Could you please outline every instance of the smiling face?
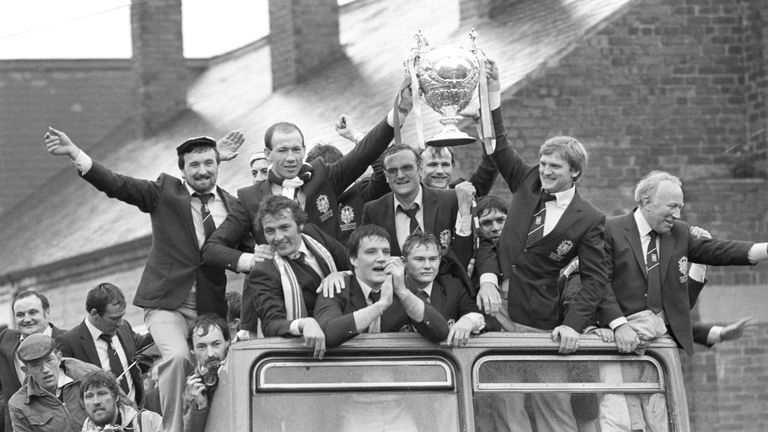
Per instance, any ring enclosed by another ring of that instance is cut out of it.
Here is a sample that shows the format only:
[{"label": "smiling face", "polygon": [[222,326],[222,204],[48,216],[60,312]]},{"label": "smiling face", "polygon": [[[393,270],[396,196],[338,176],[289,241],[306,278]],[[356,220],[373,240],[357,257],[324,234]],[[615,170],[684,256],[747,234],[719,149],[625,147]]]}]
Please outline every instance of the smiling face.
[{"label": "smiling face", "polygon": [[403,150],[385,157],[383,163],[386,179],[392,190],[399,200],[405,202],[410,202],[415,198],[418,193],[420,185],[420,167],[415,154],[409,150]]},{"label": "smiling face", "polygon": [[303,143],[301,134],[295,130],[278,130],[273,133],[271,140],[272,149],[265,149],[265,153],[270,163],[275,174],[284,179],[291,179],[297,177],[303,164],[305,156],[305,148]]},{"label": "smiling face", "polygon": [[440,253],[436,245],[430,243],[416,246],[411,250],[406,258],[405,268],[408,278],[414,281],[417,288],[424,288],[436,278],[440,262]]},{"label": "smiling face", "polygon": [[384,238],[376,236],[377,237],[366,237],[362,238],[359,244],[356,256],[350,256],[350,262],[354,270],[356,277],[372,288],[378,288],[386,279],[388,275],[384,271],[387,261],[390,257],[390,245],[388,240]]},{"label": "smiling face", "polygon": [[194,190],[199,193],[206,193],[212,190],[216,183],[218,172],[218,165],[216,153],[214,149],[210,148],[209,149],[183,154],[184,166],[181,173],[186,183]]},{"label": "smiling face", "polygon": [[570,165],[558,152],[549,154],[541,154],[539,162],[539,174],[543,189],[550,193],[558,193],[570,189],[580,172],[572,169]]},{"label": "smiling face", "polygon": [[91,421],[97,426],[102,427],[109,424],[115,424],[118,410],[117,405],[118,398],[110,389],[104,386],[93,386],[83,392],[83,399],[84,407]]},{"label": "smiling face", "polygon": [[279,255],[283,257],[291,257],[298,252],[302,242],[301,233],[303,229],[303,225],[299,225],[294,219],[292,210],[284,210],[274,215],[265,215],[262,219],[262,226],[267,242],[274,251]]},{"label": "smiling face", "polygon": [[642,197],[642,205],[640,210],[646,220],[653,230],[660,234],[670,231],[673,225],[673,222],[681,217],[681,212],[684,205],[684,199],[681,187],[669,181],[661,181],[658,186],[655,193],[652,197]]},{"label": "smiling face", "polygon": [[17,328],[24,337],[37,333],[41,333],[49,326],[48,315],[49,311],[44,309],[41,301],[37,296],[31,295],[17,300],[13,306],[14,315]]},{"label": "smiling face", "polygon": [[422,166],[421,179],[426,186],[441,189],[448,189],[453,170],[453,159],[449,151],[442,148],[436,148],[433,150],[429,148],[422,152]]}]

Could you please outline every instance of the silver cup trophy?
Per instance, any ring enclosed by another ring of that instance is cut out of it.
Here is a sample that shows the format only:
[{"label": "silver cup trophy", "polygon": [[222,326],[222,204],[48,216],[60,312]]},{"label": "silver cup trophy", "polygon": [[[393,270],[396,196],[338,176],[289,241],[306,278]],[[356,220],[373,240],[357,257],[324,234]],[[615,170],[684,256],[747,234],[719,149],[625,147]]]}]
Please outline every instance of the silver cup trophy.
[{"label": "silver cup trophy", "polygon": [[447,47],[431,48],[420,30],[415,36],[418,45],[412,50],[412,56],[407,59],[405,65],[412,78],[412,86],[417,85],[423,100],[430,108],[442,116],[439,121],[444,126],[441,132],[426,141],[427,145],[437,147],[464,145],[474,143],[476,139],[458,129],[457,124],[463,119],[459,113],[468,106],[477,89],[481,74],[481,66],[477,50],[474,46],[475,32],[470,32],[473,48]]}]

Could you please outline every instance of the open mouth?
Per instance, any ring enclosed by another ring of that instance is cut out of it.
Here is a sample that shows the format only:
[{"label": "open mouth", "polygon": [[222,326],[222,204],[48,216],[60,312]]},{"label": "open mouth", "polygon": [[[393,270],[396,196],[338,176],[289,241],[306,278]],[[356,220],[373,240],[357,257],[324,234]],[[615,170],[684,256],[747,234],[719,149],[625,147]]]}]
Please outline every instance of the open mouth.
[{"label": "open mouth", "polygon": [[372,268],[373,272],[378,273],[383,273],[385,270],[385,266],[375,266]]}]

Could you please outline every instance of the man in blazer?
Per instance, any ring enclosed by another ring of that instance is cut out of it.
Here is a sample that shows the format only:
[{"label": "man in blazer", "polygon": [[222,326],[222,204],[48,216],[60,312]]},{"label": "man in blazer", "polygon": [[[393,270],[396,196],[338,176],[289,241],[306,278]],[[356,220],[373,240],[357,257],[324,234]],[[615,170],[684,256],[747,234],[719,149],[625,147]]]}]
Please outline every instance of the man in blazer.
[{"label": "man in blazer", "polygon": [[321,280],[329,276],[338,277],[337,271],[348,269],[347,252],[343,245],[313,224],[306,222],[307,216],[295,201],[279,195],[268,196],[261,204],[257,216],[257,220],[270,246],[277,253],[275,259],[258,263],[250,273],[243,291],[243,300],[241,328],[255,336],[260,319],[264,336],[303,336],[308,344],[316,348],[315,353],[319,358],[324,352],[324,337],[312,315]]},{"label": "man in blazer", "polygon": [[[205,240],[238,204],[235,198],[216,185],[220,158],[216,142],[208,137],[191,138],[177,147],[177,161],[183,180],[163,173],[154,181],[139,179],[115,173],[92,159],[80,149],[62,132],[50,128],[44,137],[49,154],[69,156],[83,178],[108,196],[130,204],[150,215],[153,237],[152,247],[133,302],[137,306],[144,308],[146,324],[163,357],[163,362],[159,367],[159,385],[164,417],[164,428],[169,432],[180,432],[182,428],[182,406],[180,397],[192,362],[186,340],[189,326],[197,315],[212,312],[224,318],[226,311],[226,277],[223,268],[202,261],[200,250]],[[231,138],[242,141],[242,136],[236,137],[237,132],[230,132],[224,140]]]},{"label": "man in blazer", "polygon": [[8,410],[7,401],[21,386],[27,375],[21,369],[22,362],[15,356],[22,339],[32,334],[41,333],[50,336],[55,340],[59,340],[67,332],[51,324],[48,319],[50,312],[50,304],[46,296],[33,290],[24,290],[15,295],[12,302],[12,308],[17,329],[6,328],[0,332],[0,389],[2,393],[2,409],[4,417],[4,431],[12,431],[11,419]]},{"label": "man in blazer", "polygon": [[[382,153],[394,136],[393,121],[394,114],[391,110],[385,119],[368,132],[358,145],[335,163],[327,163],[321,158],[304,163],[306,148],[302,132],[295,124],[286,122],[277,123],[269,127],[265,133],[265,152],[271,164],[269,179],[241,189],[236,192],[243,206],[232,212],[205,245],[202,252],[205,261],[230,270],[241,272],[249,272],[255,264],[271,257],[272,253],[263,235],[256,227],[256,214],[263,199],[271,195],[281,195],[297,200],[308,217],[308,221],[316,225],[331,236],[337,236],[339,227],[338,198]],[[254,253],[241,253],[234,247],[250,233],[257,243]],[[411,106],[410,89],[402,91],[401,115],[407,114]]]},{"label": "man in blazer", "polygon": [[[577,350],[579,333],[588,325],[603,294],[606,280],[603,245],[605,215],[581,198],[575,184],[587,168],[587,154],[582,144],[574,138],[563,136],[549,139],[540,148],[538,165],[528,165],[507,141],[500,106],[500,87],[497,68],[494,64],[489,79],[489,92],[497,144],[492,157],[514,197],[509,207],[506,222],[496,245],[491,239],[483,239],[476,256],[476,264],[481,284],[478,297],[487,313],[502,309],[497,316],[507,331],[552,331],[553,339],[560,339],[560,352],[567,353]],[[577,255],[581,261],[582,289],[576,294],[566,315],[560,316],[560,294],[557,288],[558,273]],[[507,295],[507,304],[500,308],[501,300],[497,288]],[[503,281],[499,284],[499,273]]]},{"label": "man in blazer", "polygon": [[[683,204],[683,195],[681,181],[667,172],[653,171],[639,182],[635,190],[637,209],[628,214],[611,218],[606,223],[605,251],[609,277],[609,287],[606,305],[600,309],[599,321],[609,324],[614,331],[619,352],[632,352],[638,344],[638,336],[627,323],[627,317],[641,311],[650,310],[655,313],[667,323],[673,337],[688,354],[694,353],[690,314],[691,297],[689,293],[688,265],[692,262],[710,265],[749,265],[768,259],[768,243],[756,243],[699,238],[693,235],[688,224],[679,220]],[[658,278],[658,288],[654,288],[653,278]]]},{"label": "man in blazer", "polygon": [[[400,256],[402,246],[406,239],[415,229],[432,233],[439,239],[442,249],[449,249],[454,243],[456,220],[459,209],[459,204],[456,191],[452,190],[428,188],[420,183],[421,157],[410,145],[401,144],[389,147],[383,154],[384,173],[392,191],[375,200],[364,205],[362,224],[374,224],[385,228],[392,240],[390,253],[394,256]],[[471,248],[470,221],[471,217],[467,217],[460,234]],[[413,212],[412,217],[408,212]]]},{"label": "man in blazer", "polygon": [[443,341],[448,335],[449,331],[446,319],[435,309],[421,300],[406,288],[404,280],[404,267],[400,257],[392,257],[389,252],[390,240],[386,231],[382,228],[375,225],[363,225],[349,237],[349,259],[354,274],[345,277],[344,289],[333,297],[319,296],[315,304],[314,316],[325,334],[327,347],[335,347],[363,332],[375,333],[404,331],[413,328],[428,340],[435,342]]},{"label": "man in blazer", "polygon": [[[57,344],[57,349],[66,357],[71,357],[98,366],[107,371],[111,372],[117,377],[127,371],[118,381],[124,393],[139,406],[142,406],[144,393],[143,382],[139,365],[133,364],[135,353],[153,342],[151,336],[143,336],[134,332],[130,324],[123,319],[126,307],[126,300],[121,290],[115,285],[108,283],[102,283],[88,292],[86,302],[87,315],[81,324],[64,334]],[[113,353],[117,357],[120,363],[114,367],[111,363]]]}]

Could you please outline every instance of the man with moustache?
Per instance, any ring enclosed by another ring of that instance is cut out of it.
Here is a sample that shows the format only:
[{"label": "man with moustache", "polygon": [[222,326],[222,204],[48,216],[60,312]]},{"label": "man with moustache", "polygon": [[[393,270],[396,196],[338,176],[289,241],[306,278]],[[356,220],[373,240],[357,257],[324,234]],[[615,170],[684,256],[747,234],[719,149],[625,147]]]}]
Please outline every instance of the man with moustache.
[{"label": "man with moustache", "polygon": [[[49,154],[69,157],[83,178],[105,194],[129,204],[150,215],[153,239],[152,247],[133,302],[137,306],[144,308],[144,320],[163,358],[159,368],[159,385],[164,427],[169,432],[182,432],[181,394],[191,362],[186,340],[189,326],[197,315],[212,312],[224,317],[226,313],[226,276],[223,268],[212,265],[202,260],[200,250],[205,241],[230,212],[239,207],[238,200],[216,185],[220,161],[232,158],[236,153],[228,150],[223,160],[217,147],[217,142],[207,137],[192,138],[179,145],[176,150],[181,179],[162,173],[155,182],[115,173],[91,158],[75,145],[65,133],[49,128],[44,139]],[[232,131],[220,142],[243,143],[242,134]]]},{"label": "man with moustache", "polygon": [[394,332],[413,328],[427,339],[433,342],[443,341],[448,335],[449,331],[446,320],[436,309],[422,301],[406,287],[404,277],[404,267],[400,256],[390,256],[390,240],[387,231],[377,225],[363,225],[352,233],[348,241],[349,261],[353,269],[353,274],[345,277],[343,290],[333,297],[319,296],[315,303],[314,316],[325,334],[327,347],[335,347],[363,332],[373,333]]},{"label": "man with moustache", "polygon": [[25,338],[19,346],[17,354],[22,363],[22,367],[28,376],[24,384],[9,400],[9,409],[13,430],[17,432],[79,432],[87,415],[82,405],[80,398],[80,380],[85,374],[100,369],[96,366],[71,358],[64,359],[54,346],[55,342],[51,337],[40,333],[36,333]]},{"label": "man with moustache", "polygon": [[4,329],[0,335],[0,385],[3,393],[2,406],[5,431],[11,431],[11,419],[8,412],[7,400],[19,389],[26,378],[26,374],[22,368],[22,363],[16,355],[21,340],[33,334],[41,333],[49,336],[58,341],[67,332],[51,324],[48,319],[50,312],[50,305],[46,296],[33,290],[24,290],[14,296],[12,303],[12,308],[17,329]]},{"label": "man with moustache", "polygon": [[243,304],[241,328],[255,336],[259,322],[265,337],[277,336],[288,337],[303,336],[306,345],[314,349],[314,356],[321,359],[325,351],[325,337],[318,324],[312,316],[319,288],[323,279],[342,277],[337,271],[349,269],[346,249],[332,237],[313,224],[307,222],[307,216],[295,201],[280,195],[271,195],[260,204],[256,217],[268,245],[275,253],[274,258],[257,264],[250,273],[243,291]]},{"label": "man with moustache", "polygon": [[80,388],[81,398],[87,417],[83,425],[82,431],[121,431],[144,432],[162,432],[162,417],[157,413],[145,410],[137,410],[127,401],[123,399],[118,382],[111,373],[101,370],[86,374],[80,381]]},{"label": "man with moustache", "polygon": [[254,185],[259,181],[266,180],[268,175],[269,163],[264,152],[265,151],[257,151],[251,158],[249,162],[251,170],[252,181]]}]

